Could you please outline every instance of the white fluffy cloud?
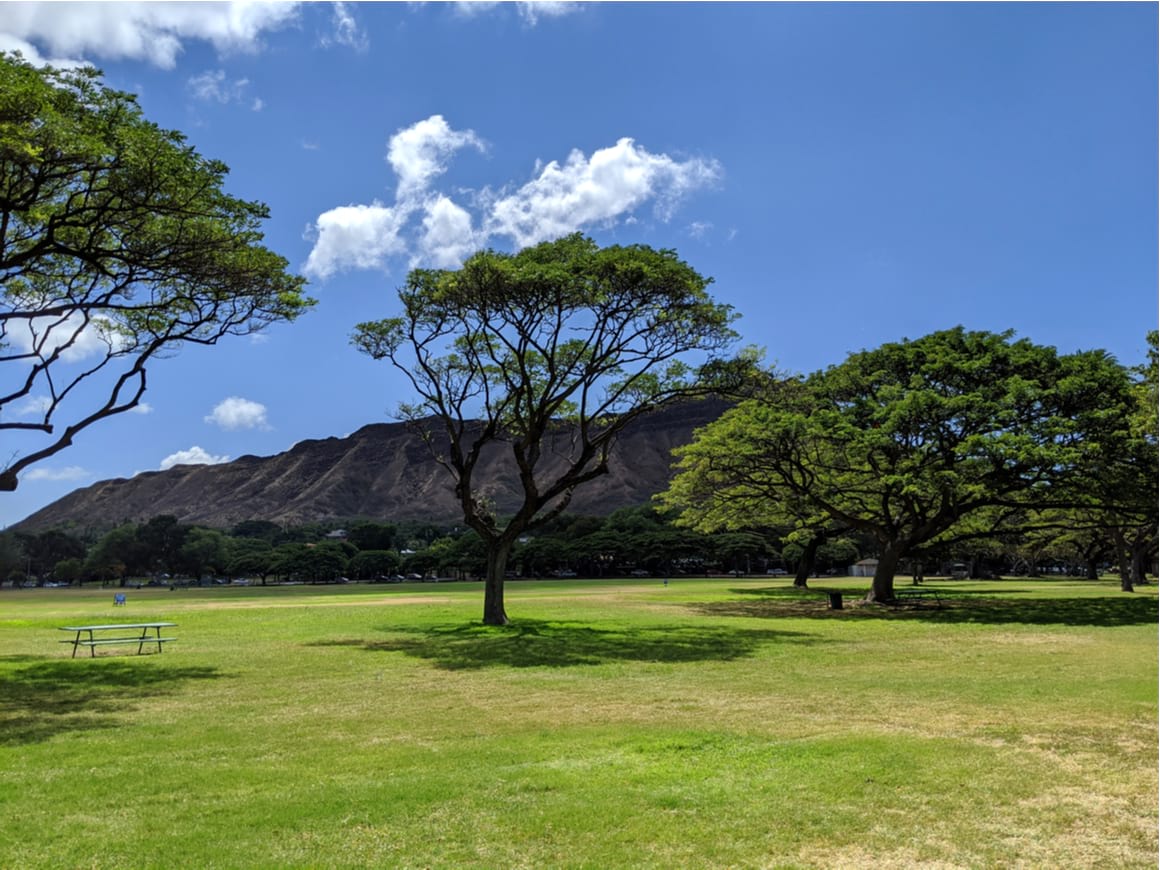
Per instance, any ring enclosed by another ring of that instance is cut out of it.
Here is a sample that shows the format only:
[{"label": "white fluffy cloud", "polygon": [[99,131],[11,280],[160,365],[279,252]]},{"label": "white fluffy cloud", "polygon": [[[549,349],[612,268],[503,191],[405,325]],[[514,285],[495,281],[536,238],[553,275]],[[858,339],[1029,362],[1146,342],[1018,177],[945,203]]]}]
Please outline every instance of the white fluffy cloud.
[{"label": "white fluffy cloud", "polygon": [[136,2],[5,2],[0,15],[0,30],[10,39],[46,48],[51,55],[70,58],[89,57],[144,60],[164,68],[173,68],[185,40],[198,39],[210,42],[219,51],[252,51],[259,48],[262,32],[283,28],[295,19],[299,2],[251,2],[245,0],[217,3],[178,2],[166,3]]},{"label": "white fluffy cloud", "polygon": [[188,449],[178,451],[164,458],[160,464],[160,470],[166,470],[178,465],[221,464],[229,461],[229,455],[216,456],[209,453],[199,446],[195,445]]},{"label": "white fluffy cloud", "polygon": [[406,252],[406,245],[400,234],[414,206],[387,207],[376,201],[369,205],[350,205],[332,209],[319,216],[310,232],[315,238],[315,243],[303,268],[304,273],[313,278],[324,279],[343,268],[383,268],[390,256]]},{"label": "white fluffy cloud", "polygon": [[398,177],[397,199],[403,201],[421,194],[428,186],[432,179],[446,171],[446,159],[459,149],[470,146],[483,150],[483,143],[472,130],[460,131],[452,130],[442,115],[434,115],[398,132],[390,138],[387,159]]},{"label": "white fluffy cloud", "polygon": [[86,479],[92,476],[91,472],[79,466],[70,466],[62,468],[54,469],[41,467],[32,469],[21,475],[21,481],[33,481],[70,482]]},{"label": "white fluffy cloud", "polygon": [[687,194],[718,182],[723,172],[717,160],[693,158],[681,161],[666,154],[653,154],[627,137],[588,156],[575,149],[563,163],[537,164],[536,177],[514,190],[468,196],[480,213],[477,221],[465,206],[430,188],[434,180],[447,170],[447,160],[464,147],[485,148],[475,131],[456,131],[438,114],[397,132],[390,140],[387,159],[399,180],[396,204],[347,205],[323,212],[307,232],[316,242],[303,268],[308,276],[322,280],[345,268],[385,268],[390,257],[408,253],[411,264],[455,269],[465,257],[497,236],[507,236],[518,249],[589,227],[635,221],[634,211],[650,203],[657,219],[668,221]]},{"label": "white fluffy cloud", "polygon": [[487,227],[490,235],[508,235],[519,248],[561,236],[586,226],[605,224],[653,199],[658,217],[667,220],[682,197],[690,191],[711,183],[720,176],[720,167],[715,161],[691,160],[679,162],[664,154],[656,155],[638,146],[629,138],[621,138],[615,146],[594,151],[590,159],[578,150],[573,151],[563,165],[553,161],[544,166],[538,177],[493,204]]},{"label": "white fluffy cloud", "polygon": [[472,219],[470,213],[444,196],[439,196],[425,204],[425,215],[422,222],[423,230],[419,243],[419,250],[412,258],[412,267],[424,262],[436,268],[456,268],[473,252],[479,247],[479,241],[472,227]]},{"label": "white fluffy cloud", "polygon": [[214,424],[226,430],[251,429],[268,429],[267,414],[267,409],[263,404],[239,397],[233,396],[222,401],[204,418],[205,422]]}]

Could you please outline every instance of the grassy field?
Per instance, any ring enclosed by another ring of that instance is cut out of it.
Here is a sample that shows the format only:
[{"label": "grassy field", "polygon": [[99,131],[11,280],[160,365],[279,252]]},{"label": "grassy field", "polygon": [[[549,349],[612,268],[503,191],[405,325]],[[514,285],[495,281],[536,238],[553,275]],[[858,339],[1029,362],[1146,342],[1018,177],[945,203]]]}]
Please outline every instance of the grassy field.
[{"label": "grassy field", "polygon": [[[1155,586],[1127,596],[1111,581],[927,582],[944,593],[946,606],[828,608],[822,594],[799,595],[779,580],[711,580],[511,583],[506,597],[514,625],[501,630],[478,625],[482,591],[478,585],[244,588],[129,590],[127,606],[112,608],[112,590],[5,590],[0,595],[0,868],[75,867],[925,867],[1157,867],[1157,600]],[[162,654],[135,656],[128,646],[73,660],[58,625],[172,619],[178,640]],[[862,590],[867,580],[814,581],[824,589]]]}]

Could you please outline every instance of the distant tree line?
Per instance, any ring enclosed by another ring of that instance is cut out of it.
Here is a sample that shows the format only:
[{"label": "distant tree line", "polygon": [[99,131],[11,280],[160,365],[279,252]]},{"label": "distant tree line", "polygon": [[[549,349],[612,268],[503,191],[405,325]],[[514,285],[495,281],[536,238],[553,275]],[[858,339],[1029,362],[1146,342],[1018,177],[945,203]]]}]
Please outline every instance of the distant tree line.
[{"label": "distant tree line", "polygon": [[[164,585],[243,579],[256,583],[303,582],[307,583],[366,582],[434,578],[475,581],[487,575],[486,543],[472,529],[426,522],[384,522],[316,523],[290,527],[266,521],[245,521],[226,531],[181,523],[171,516],[160,516],[143,523],[126,523],[100,535],[60,529],[0,533],[0,579],[8,585],[104,583],[121,586],[149,583]],[[651,505],[622,509],[607,517],[563,515],[515,543],[507,578],[587,577],[592,578],[784,574],[802,588],[815,576],[842,575],[857,561],[878,554],[874,536],[858,531],[804,536],[791,525],[707,532],[680,526],[672,514]],[[1119,564],[1114,533],[1092,527],[1079,530],[1059,528],[920,548],[901,567],[914,576],[955,573],[970,577],[1066,575],[1098,578],[1103,570],[1124,568],[1137,583],[1147,582],[1144,566]]]}]

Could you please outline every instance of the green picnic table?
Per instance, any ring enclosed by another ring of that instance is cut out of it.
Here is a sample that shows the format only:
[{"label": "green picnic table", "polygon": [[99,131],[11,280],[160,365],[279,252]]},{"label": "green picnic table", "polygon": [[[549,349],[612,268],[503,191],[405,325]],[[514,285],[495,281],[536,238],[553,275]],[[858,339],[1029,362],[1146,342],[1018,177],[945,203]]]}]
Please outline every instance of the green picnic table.
[{"label": "green picnic table", "polygon": [[[95,658],[95,648],[100,645],[125,644],[138,644],[138,654],[142,653],[145,645],[156,644],[158,654],[162,651],[162,644],[176,640],[174,637],[161,637],[161,629],[176,626],[174,622],[149,622],[126,624],[110,624],[60,627],[60,631],[75,632],[75,638],[61,642],[72,644],[73,648],[72,657],[75,658],[79,647],[88,647]],[[141,633],[114,637],[98,637],[96,633],[109,632],[128,632],[131,631]],[[155,633],[150,635],[151,630]]]}]

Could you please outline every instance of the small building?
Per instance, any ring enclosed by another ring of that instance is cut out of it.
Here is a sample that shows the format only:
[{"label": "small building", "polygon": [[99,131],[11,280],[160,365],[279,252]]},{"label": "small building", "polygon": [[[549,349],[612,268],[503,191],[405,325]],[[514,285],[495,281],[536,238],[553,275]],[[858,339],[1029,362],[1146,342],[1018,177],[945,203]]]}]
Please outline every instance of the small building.
[{"label": "small building", "polygon": [[873,577],[876,572],[879,562],[877,559],[870,558],[861,560],[850,566],[848,572],[849,576],[860,577]]}]

